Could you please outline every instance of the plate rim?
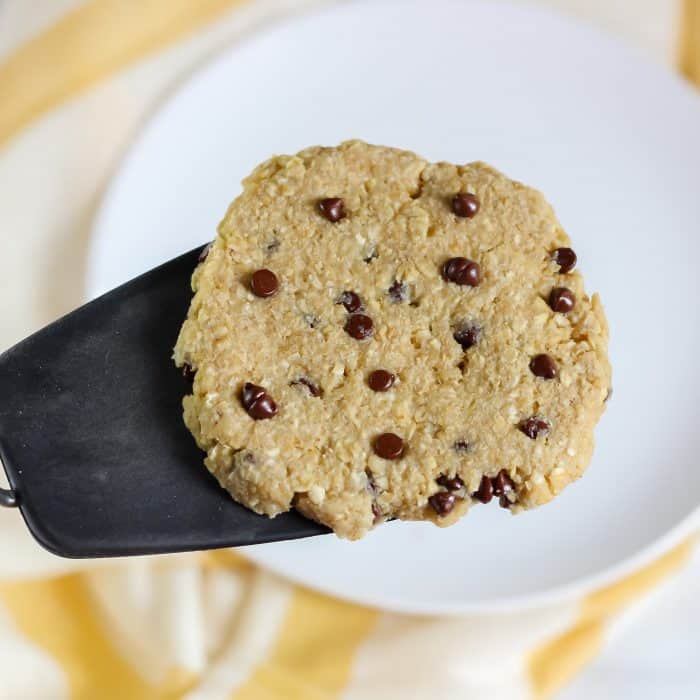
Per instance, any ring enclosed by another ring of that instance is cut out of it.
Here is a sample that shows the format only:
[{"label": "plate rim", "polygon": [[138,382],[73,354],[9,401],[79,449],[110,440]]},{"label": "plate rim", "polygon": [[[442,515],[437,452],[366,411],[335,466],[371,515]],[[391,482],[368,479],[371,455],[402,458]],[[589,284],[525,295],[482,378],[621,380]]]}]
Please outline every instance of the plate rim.
[{"label": "plate rim", "polygon": [[[259,566],[293,583],[348,602],[388,612],[419,616],[496,615],[531,611],[561,604],[572,603],[609,586],[620,583],[658,561],[695,536],[700,528],[700,505],[695,510],[688,514],[673,528],[637,552],[598,572],[561,585],[545,588],[536,593],[487,599],[474,603],[460,603],[450,602],[444,605],[419,602],[405,603],[380,596],[369,597],[345,592],[341,594],[329,586],[317,583],[312,584],[293,573],[276,566],[263,557],[245,547],[235,550]],[[257,548],[266,545],[253,545]]]}]

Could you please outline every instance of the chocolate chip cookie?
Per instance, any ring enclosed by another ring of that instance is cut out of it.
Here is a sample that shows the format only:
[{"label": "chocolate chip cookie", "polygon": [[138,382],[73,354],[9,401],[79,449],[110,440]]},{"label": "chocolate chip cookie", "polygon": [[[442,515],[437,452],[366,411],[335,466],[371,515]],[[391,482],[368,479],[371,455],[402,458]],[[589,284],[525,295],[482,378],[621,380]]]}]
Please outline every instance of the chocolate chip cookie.
[{"label": "chocolate chip cookie", "polygon": [[586,295],[571,242],[542,195],[478,161],[464,166],[428,162],[410,152],[353,141],[331,148],[312,147],[294,156],[279,156],[261,165],[244,181],[243,193],[231,204],[212,245],[203,251],[191,284],[195,293],[173,354],[193,386],[184,400],[184,420],[206,456],[205,464],[238,503],[271,517],[292,508],[330,527],[340,536],[356,540],[382,521],[394,518],[452,524],[471,507],[494,502],[513,512],[545,503],[583,473],[592,455],[594,426],[602,414],[610,385],[606,321],[599,297]]}]

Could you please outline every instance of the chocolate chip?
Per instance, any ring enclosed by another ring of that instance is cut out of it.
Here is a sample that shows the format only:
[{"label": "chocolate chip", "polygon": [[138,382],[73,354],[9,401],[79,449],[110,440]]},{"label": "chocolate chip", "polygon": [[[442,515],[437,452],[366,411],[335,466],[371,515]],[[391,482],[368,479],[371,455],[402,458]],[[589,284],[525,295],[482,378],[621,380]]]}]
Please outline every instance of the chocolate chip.
[{"label": "chocolate chip", "polygon": [[498,473],[497,476],[492,479],[493,494],[497,496],[502,496],[508,492],[512,492],[514,489],[514,483],[505,469],[501,469]]},{"label": "chocolate chip", "polygon": [[393,303],[400,303],[408,299],[408,288],[406,284],[396,279],[388,289],[388,294]]},{"label": "chocolate chip", "polygon": [[478,490],[472,494],[472,497],[485,504],[490,502],[494,495],[500,496],[499,502],[502,507],[509,508],[512,504],[509,496],[514,495],[514,491],[515,485],[505,469],[501,469],[496,477],[491,478],[487,476],[483,476]]},{"label": "chocolate chip", "polygon": [[265,395],[266,391],[263,387],[246,382],[241,393],[241,398],[243,405],[246,410],[256,401]]},{"label": "chocolate chip", "polygon": [[190,383],[193,383],[196,375],[196,370],[193,369],[191,365],[185,363],[182,367],[182,375],[185,380]]},{"label": "chocolate chip", "polygon": [[277,412],[277,407],[273,399],[269,395],[265,395],[253,404],[248,411],[249,415],[256,420],[262,420],[272,418]]},{"label": "chocolate chip", "polygon": [[372,319],[364,314],[353,314],[348,317],[344,327],[346,332],[352,337],[358,340],[363,340],[371,337],[374,333],[374,328]]},{"label": "chocolate chip", "polygon": [[313,397],[319,397],[322,395],[322,391],[317,384],[307,377],[302,376],[297,379],[292,381],[290,384],[293,386],[303,386],[307,388],[309,393]]},{"label": "chocolate chip", "polygon": [[487,476],[483,476],[478,489],[472,496],[484,504],[488,503],[493,499],[494,492],[492,480]]},{"label": "chocolate chip", "polygon": [[473,322],[465,322],[455,329],[453,336],[455,341],[459,343],[463,350],[467,350],[477,343],[478,343],[481,338],[482,331],[481,326]]},{"label": "chocolate chip", "polygon": [[566,247],[561,247],[552,252],[552,257],[553,261],[558,264],[560,269],[559,271],[562,275],[568,273],[574,269],[577,263],[577,257],[573,249]]},{"label": "chocolate chip", "polygon": [[442,275],[445,280],[459,285],[478,286],[481,280],[480,267],[477,263],[463,257],[458,257],[447,260],[442,267]]},{"label": "chocolate chip", "polygon": [[280,241],[276,239],[273,239],[265,245],[265,250],[268,254],[273,252],[280,248]]},{"label": "chocolate chip", "polygon": [[449,491],[458,491],[464,487],[464,482],[459,476],[449,477],[446,475],[442,475],[437,478],[437,483],[445,488]]},{"label": "chocolate chip", "polygon": [[368,384],[371,389],[376,392],[386,392],[391,388],[395,380],[395,375],[383,369],[378,369],[369,374],[368,380]]},{"label": "chocolate chip", "polygon": [[404,441],[398,435],[391,433],[385,433],[380,435],[375,439],[373,447],[376,455],[384,459],[391,460],[399,459],[403,455],[405,448]]},{"label": "chocolate chip", "polygon": [[318,202],[318,206],[321,213],[330,221],[335,223],[346,216],[346,213],[343,199],[336,197],[322,199]]},{"label": "chocolate chip", "polygon": [[458,452],[467,452],[471,451],[471,445],[468,441],[464,440],[458,440],[453,443],[453,449]]},{"label": "chocolate chip", "polygon": [[552,288],[549,299],[549,304],[553,311],[561,313],[567,313],[573,309],[575,304],[575,295],[571,290],[565,287]]},{"label": "chocolate chip", "polygon": [[267,269],[260,269],[253,273],[250,280],[250,289],[256,296],[264,298],[272,296],[277,293],[279,287],[279,283],[275,274],[271,271]]},{"label": "chocolate chip", "polygon": [[272,398],[263,387],[246,382],[241,393],[241,401],[245,409],[252,418],[256,420],[261,420],[271,418],[277,413],[277,406]]},{"label": "chocolate chip", "polygon": [[353,313],[361,309],[363,305],[359,295],[352,291],[344,291],[339,297],[336,303],[338,304],[342,304],[348,312]]},{"label": "chocolate chip", "polygon": [[536,416],[532,416],[521,422],[519,429],[527,436],[532,439],[536,439],[538,436],[542,435],[546,436],[550,430],[550,424],[545,420]]},{"label": "chocolate chip", "polygon": [[210,242],[202,248],[199,254],[198,259],[199,264],[205,261],[208,256],[213,244],[214,243]]},{"label": "chocolate chip", "polygon": [[556,378],[558,374],[556,363],[548,354],[538,354],[531,359],[530,368],[533,374],[546,380],[550,380]]},{"label": "chocolate chip", "polygon": [[452,210],[457,216],[462,217],[471,218],[475,216],[479,209],[479,201],[475,194],[463,192],[455,195],[452,199]]},{"label": "chocolate chip", "polygon": [[320,322],[320,319],[315,315],[311,313],[307,313],[303,314],[304,321],[312,328],[316,328]]},{"label": "chocolate chip", "polygon": [[450,513],[453,509],[456,502],[456,498],[454,494],[447,492],[438,492],[428,498],[428,502],[435,512],[440,516],[444,516]]},{"label": "chocolate chip", "polygon": [[378,257],[378,253],[376,249],[377,248],[372,248],[369,252],[369,253],[364,256],[363,259],[364,262],[369,264],[373,260]]}]

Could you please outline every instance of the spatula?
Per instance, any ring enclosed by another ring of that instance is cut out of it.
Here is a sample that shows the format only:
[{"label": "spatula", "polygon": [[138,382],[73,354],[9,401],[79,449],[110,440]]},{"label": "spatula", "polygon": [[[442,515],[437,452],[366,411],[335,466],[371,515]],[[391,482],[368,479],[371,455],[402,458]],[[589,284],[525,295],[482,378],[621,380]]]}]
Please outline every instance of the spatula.
[{"label": "spatula", "polygon": [[328,530],[292,511],[272,519],[257,515],[234,502],[202,465],[203,455],[182,423],[181,398],[189,388],[171,360],[171,352],[191,297],[189,280],[199,254],[199,248],[154,269],[74,311],[0,355],[0,454],[11,489],[0,489],[0,506],[19,508],[30,531],[42,546],[59,555],[69,557],[98,557],[173,552],[246,545],[305,537],[323,533]]}]

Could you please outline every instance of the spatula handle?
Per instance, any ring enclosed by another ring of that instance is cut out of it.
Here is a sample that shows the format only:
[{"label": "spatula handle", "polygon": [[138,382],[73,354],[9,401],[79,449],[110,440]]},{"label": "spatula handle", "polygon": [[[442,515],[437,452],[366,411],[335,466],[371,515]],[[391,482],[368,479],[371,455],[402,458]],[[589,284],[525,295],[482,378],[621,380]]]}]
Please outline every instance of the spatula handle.
[{"label": "spatula handle", "polygon": [[0,506],[9,508],[16,507],[20,504],[19,503],[17,495],[14,491],[2,488],[0,488]]}]

